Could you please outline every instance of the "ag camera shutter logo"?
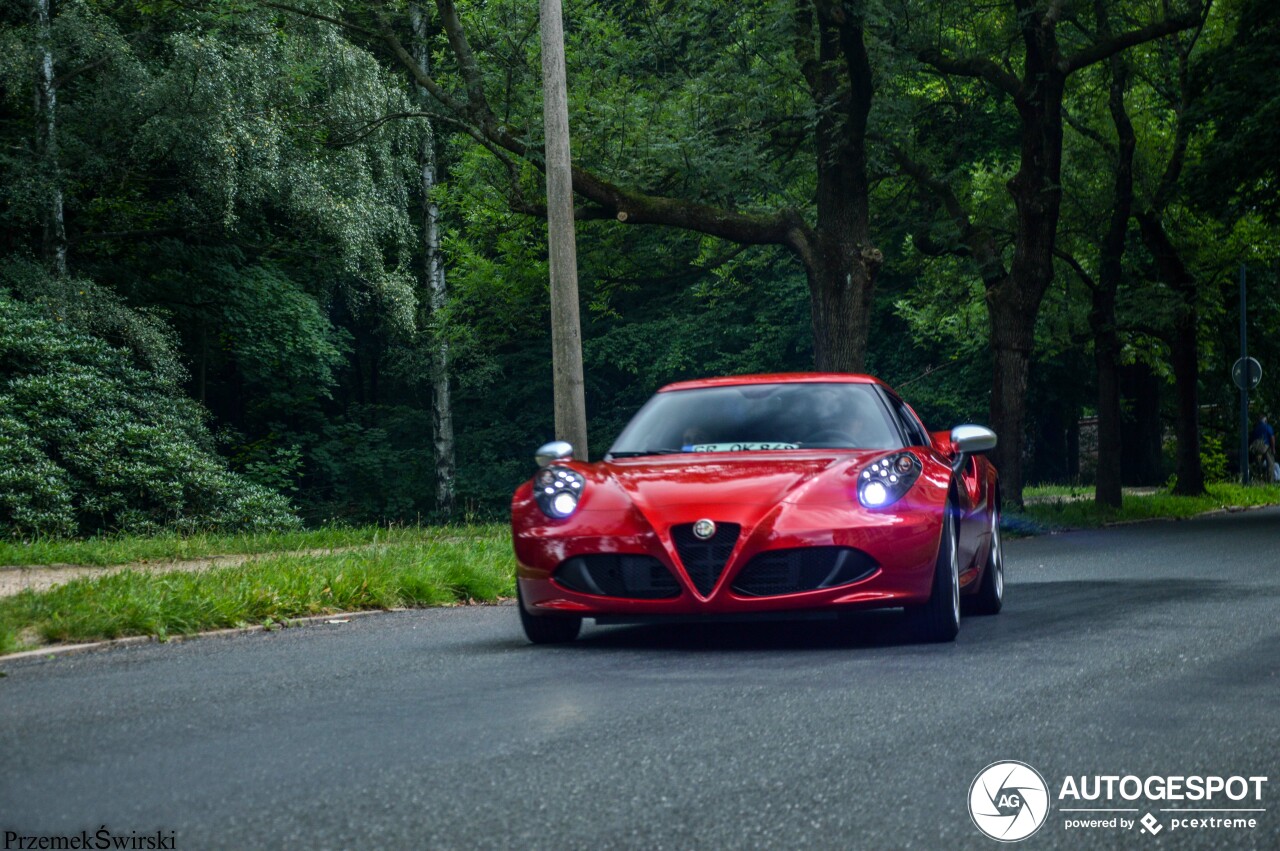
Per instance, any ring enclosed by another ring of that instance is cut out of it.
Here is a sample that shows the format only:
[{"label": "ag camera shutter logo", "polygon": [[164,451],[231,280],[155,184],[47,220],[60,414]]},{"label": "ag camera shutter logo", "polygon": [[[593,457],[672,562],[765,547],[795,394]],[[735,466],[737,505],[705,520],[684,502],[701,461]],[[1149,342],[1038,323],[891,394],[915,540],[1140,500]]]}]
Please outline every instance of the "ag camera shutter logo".
[{"label": "ag camera shutter logo", "polygon": [[1049,810],[1049,796],[1046,782],[1037,770],[1024,763],[1016,761],[1001,761],[989,765],[976,776],[970,787],[968,801],[969,812],[976,827],[988,837],[1003,842],[1016,842],[1031,836],[1045,823]]}]

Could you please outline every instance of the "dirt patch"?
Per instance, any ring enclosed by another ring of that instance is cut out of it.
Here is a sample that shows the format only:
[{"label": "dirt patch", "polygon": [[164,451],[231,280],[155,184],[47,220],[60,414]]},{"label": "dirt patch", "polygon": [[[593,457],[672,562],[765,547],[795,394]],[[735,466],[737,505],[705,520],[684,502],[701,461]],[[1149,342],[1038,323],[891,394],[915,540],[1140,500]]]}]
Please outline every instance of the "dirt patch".
[{"label": "dirt patch", "polygon": [[[80,578],[105,576],[127,570],[159,574],[176,571],[193,572],[207,569],[237,566],[251,560],[283,553],[256,553],[252,554],[217,555],[194,559],[149,561],[103,567],[66,564],[34,566],[12,566],[0,567],[0,597],[13,595],[28,589],[40,591]],[[359,549],[363,547],[345,547],[333,549],[319,549],[300,551],[288,551],[289,555],[326,555]]]}]

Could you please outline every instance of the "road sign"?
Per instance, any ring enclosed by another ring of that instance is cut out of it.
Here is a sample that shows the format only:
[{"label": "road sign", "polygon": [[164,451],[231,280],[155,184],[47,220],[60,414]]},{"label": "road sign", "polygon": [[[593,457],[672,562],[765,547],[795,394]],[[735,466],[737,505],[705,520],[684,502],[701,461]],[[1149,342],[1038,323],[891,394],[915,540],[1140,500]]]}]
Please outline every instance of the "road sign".
[{"label": "road sign", "polygon": [[1246,361],[1248,366],[1248,382],[1247,389],[1253,390],[1260,382],[1262,375],[1262,366],[1256,358],[1250,357],[1246,359],[1237,359],[1232,368],[1232,380],[1239,389],[1245,389],[1245,367]]}]

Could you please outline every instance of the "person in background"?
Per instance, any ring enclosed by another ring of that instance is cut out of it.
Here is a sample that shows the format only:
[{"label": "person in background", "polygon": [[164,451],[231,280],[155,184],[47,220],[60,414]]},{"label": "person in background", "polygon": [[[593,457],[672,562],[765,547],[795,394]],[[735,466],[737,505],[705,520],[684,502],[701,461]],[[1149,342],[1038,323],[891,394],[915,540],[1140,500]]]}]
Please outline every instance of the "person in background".
[{"label": "person in background", "polygon": [[1277,466],[1276,457],[1275,431],[1268,421],[1268,417],[1264,414],[1260,418],[1257,425],[1250,435],[1250,451],[1252,455],[1266,457],[1266,469],[1271,472],[1272,482],[1280,480],[1275,471]]}]

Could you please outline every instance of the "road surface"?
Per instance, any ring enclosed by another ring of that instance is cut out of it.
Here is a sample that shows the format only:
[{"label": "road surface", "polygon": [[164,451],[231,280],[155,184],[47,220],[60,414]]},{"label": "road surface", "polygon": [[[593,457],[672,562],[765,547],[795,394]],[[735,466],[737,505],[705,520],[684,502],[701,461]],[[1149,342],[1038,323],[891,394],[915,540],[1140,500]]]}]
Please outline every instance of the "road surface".
[{"label": "road surface", "polygon": [[[1009,584],[1004,614],[966,619],[955,645],[914,646],[900,634],[897,613],[870,613],[855,624],[587,628],[573,646],[535,648],[525,644],[510,606],[390,613],[328,625],[0,664],[0,836],[71,836],[159,837],[175,848],[995,848],[968,814],[969,784],[991,762],[1020,759],[1044,776],[1053,808],[1023,847],[1278,848],[1280,834],[1280,509],[1006,542]],[[1268,776],[1259,800],[1074,802],[1074,807],[1127,807],[1124,818],[1159,817],[1158,834],[1118,828],[1066,828],[1073,803],[1057,797],[1066,777]],[[1255,808],[1256,828],[1173,828],[1171,818],[1232,815],[1160,811],[1191,806]]]}]

